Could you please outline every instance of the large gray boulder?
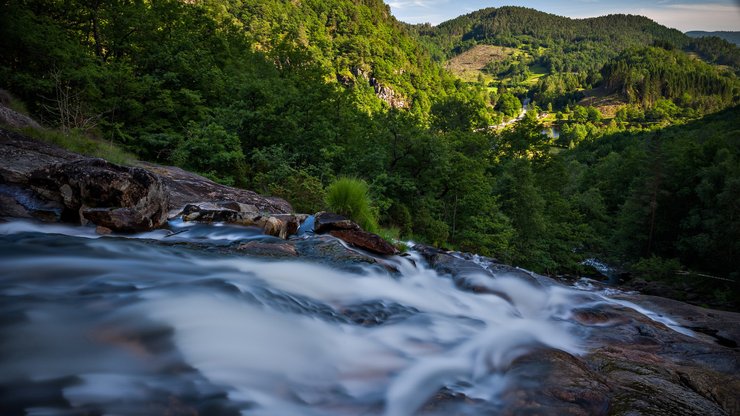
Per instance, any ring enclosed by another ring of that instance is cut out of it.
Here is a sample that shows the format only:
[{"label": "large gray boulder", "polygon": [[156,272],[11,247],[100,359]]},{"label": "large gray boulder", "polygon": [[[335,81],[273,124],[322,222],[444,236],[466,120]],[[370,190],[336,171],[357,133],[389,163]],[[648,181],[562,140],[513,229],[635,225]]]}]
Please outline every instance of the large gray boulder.
[{"label": "large gray boulder", "polygon": [[176,167],[159,165],[145,162],[140,162],[136,165],[145,169],[161,178],[170,195],[169,210],[180,211],[188,204],[200,204],[206,202],[217,203],[223,201],[233,201],[237,203],[253,206],[257,212],[265,214],[288,214],[293,212],[292,206],[285,200],[273,197],[266,197],[249,190],[241,189],[223,185],[214,182],[204,177]]},{"label": "large gray boulder", "polygon": [[30,188],[38,195],[47,200],[63,205],[62,220],[84,224],[88,222],[120,232],[134,232],[150,230],[159,227],[167,220],[169,197],[161,180],[144,169],[117,165],[101,159],[84,159],[76,161],[43,167],[31,173],[29,177]]}]

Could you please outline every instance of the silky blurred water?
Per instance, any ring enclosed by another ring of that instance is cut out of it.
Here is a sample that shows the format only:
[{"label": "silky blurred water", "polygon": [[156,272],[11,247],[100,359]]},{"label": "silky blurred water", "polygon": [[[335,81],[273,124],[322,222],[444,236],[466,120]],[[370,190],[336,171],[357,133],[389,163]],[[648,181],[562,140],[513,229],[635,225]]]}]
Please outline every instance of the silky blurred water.
[{"label": "silky blurred water", "polygon": [[[465,395],[493,412],[499,407],[498,394],[518,381],[506,373],[514,360],[538,348],[552,348],[579,355],[585,351],[587,330],[570,319],[572,309],[611,301],[602,294],[557,285],[537,286],[516,276],[483,273],[467,277],[485,292],[460,291],[451,279],[427,267],[419,256],[391,258],[401,272],[393,273],[370,267],[354,273],[306,261],[268,261],[218,249],[252,239],[271,240],[252,228],[171,223],[169,229],[135,236],[98,236],[93,229],[15,221],[0,224],[0,408],[7,414],[65,415],[72,414],[193,414],[306,415],[406,415],[431,412],[423,406],[440,391]],[[477,414],[479,408],[459,404],[457,414]]]}]

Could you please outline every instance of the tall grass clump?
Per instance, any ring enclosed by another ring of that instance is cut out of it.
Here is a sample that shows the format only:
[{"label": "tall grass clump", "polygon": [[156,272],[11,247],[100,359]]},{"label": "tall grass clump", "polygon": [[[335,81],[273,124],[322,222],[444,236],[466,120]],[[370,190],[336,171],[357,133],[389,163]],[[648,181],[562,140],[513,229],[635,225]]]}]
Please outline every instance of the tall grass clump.
[{"label": "tall grass clump", "polygon": [[360,179],[344,177],[336,179],[327,189],[325,200],[328,210],[345,216],[351,219],[357,223],[364,229],[371,232],[378,231],[377,216],[372,206],[367,183]]}]

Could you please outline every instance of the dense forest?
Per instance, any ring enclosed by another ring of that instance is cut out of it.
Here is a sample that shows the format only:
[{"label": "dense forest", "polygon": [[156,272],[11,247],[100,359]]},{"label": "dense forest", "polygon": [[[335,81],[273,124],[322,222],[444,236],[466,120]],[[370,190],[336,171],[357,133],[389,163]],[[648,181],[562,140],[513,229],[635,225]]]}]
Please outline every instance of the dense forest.
[{"label": "dense forest", "polygon": [[[690,51],[709,63],[724,65],[737,74],[740,69],[740,49],[731,43],[717,37],[705,37],[693,39],[674,29],[669,29],[641,16],[627,15],[613,15],[583,19],[574,19],[553,15],[522,7],[501,7],[484,9],[444,22],[437,26],[425,24],[409,26],[410,30],[429,48],[436,59],[441,60],[457,55],[478,45],[496,45],[516,48],[523,53],[501,61],[491,62],[487,67],[488,72],[499,77],[511,76],[516,81],[524,81],[537,69],[544,70],[546,76],[539,79],[539,90],[557,90],[557,98],[550,94],[535,94],[534,98],[543,99],[560,107],[580,96],[580,91],[600,86],[603,80],[602,69],[605,65],[624,58],[620,56],[623,52],[653,46],[665,49]],[[502,84],[522,95],[529,92],[529,86],[522,88],[520,82]]]},{"label": "dense forest", "polygon": [[[325,209],[325,190],[339,177],[357,177],[368,183],[377,223],[397,236],[485,254],[544,273],[588,273],[582,261],[595,256],[636,273],[673,279],[678,269],[707,273],[737,282],[740,277],[740,204],[740,113],[736,47],[715,41],[696,41],[642,17],[617,15],[578,21],[520,8],[486,9],[434,27],[399,23],[381,0],[282,0],[65,2],[45,0],[0,1],[0,86],[18,97],[17,107],[65,133],[116,144],[141,159],[182,166],[218,181],[285,198],[301,213]],[[490,67],[492,77],[538,65],[547,69],[547,75],[526,88],[463,82],[444,69],[443,60],[480,42],[518,48],[523,68]],[[622,95],[625,103],[613,118],[576,101],[587,87]],[[706,287],[725,300],[738,296],[738,284],[712,280]],[[536,100],[522,120],[505,129],[489,127],[518,114],[525,96]],[[542,134],[544,107],[561,130],[558,140]]]},{"label": "dense forest", "polygon": [[703,31],[690,31],[685,33],[686,35],[693,38],[719,38],[727,41],[736,45],[740,45],[740,32],[736,31],[715,31],[711,32]]}]

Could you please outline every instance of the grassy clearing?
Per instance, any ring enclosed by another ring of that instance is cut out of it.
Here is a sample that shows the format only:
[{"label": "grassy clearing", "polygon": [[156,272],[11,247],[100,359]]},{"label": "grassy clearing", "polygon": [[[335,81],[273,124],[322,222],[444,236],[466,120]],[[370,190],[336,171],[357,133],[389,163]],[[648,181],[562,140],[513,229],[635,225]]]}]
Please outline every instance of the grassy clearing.
[{"label": "grassy clearing", "polygon": [[531,74],[526,80],[520,84],[530,87],[534,86],[540,79],[548,74],[548,70],[544,66],[537,64],[538,65],[533,65],[529,67]]},{"label": "grassy clearing", "polygon": [[613,118],[618,110],[627,104],[626,99],[618,94],[609,94],[601,88],[589,90],[584,91],[584,98],[578,102],[578,105],[585,106],[591,106],[597,108],[605,119]]},{"label": "grassy clearing", "polygon": [[478,78],[479,74],[483,74],[487,83],[494,78],[481,71],[490,62],[502,61],[511,56],[521,51],[515,49],[506,47],[489,45],[477,45],[467,51],[450,59],[447,64],[447,69],[464,81],[469,82],[476,82]]}]

